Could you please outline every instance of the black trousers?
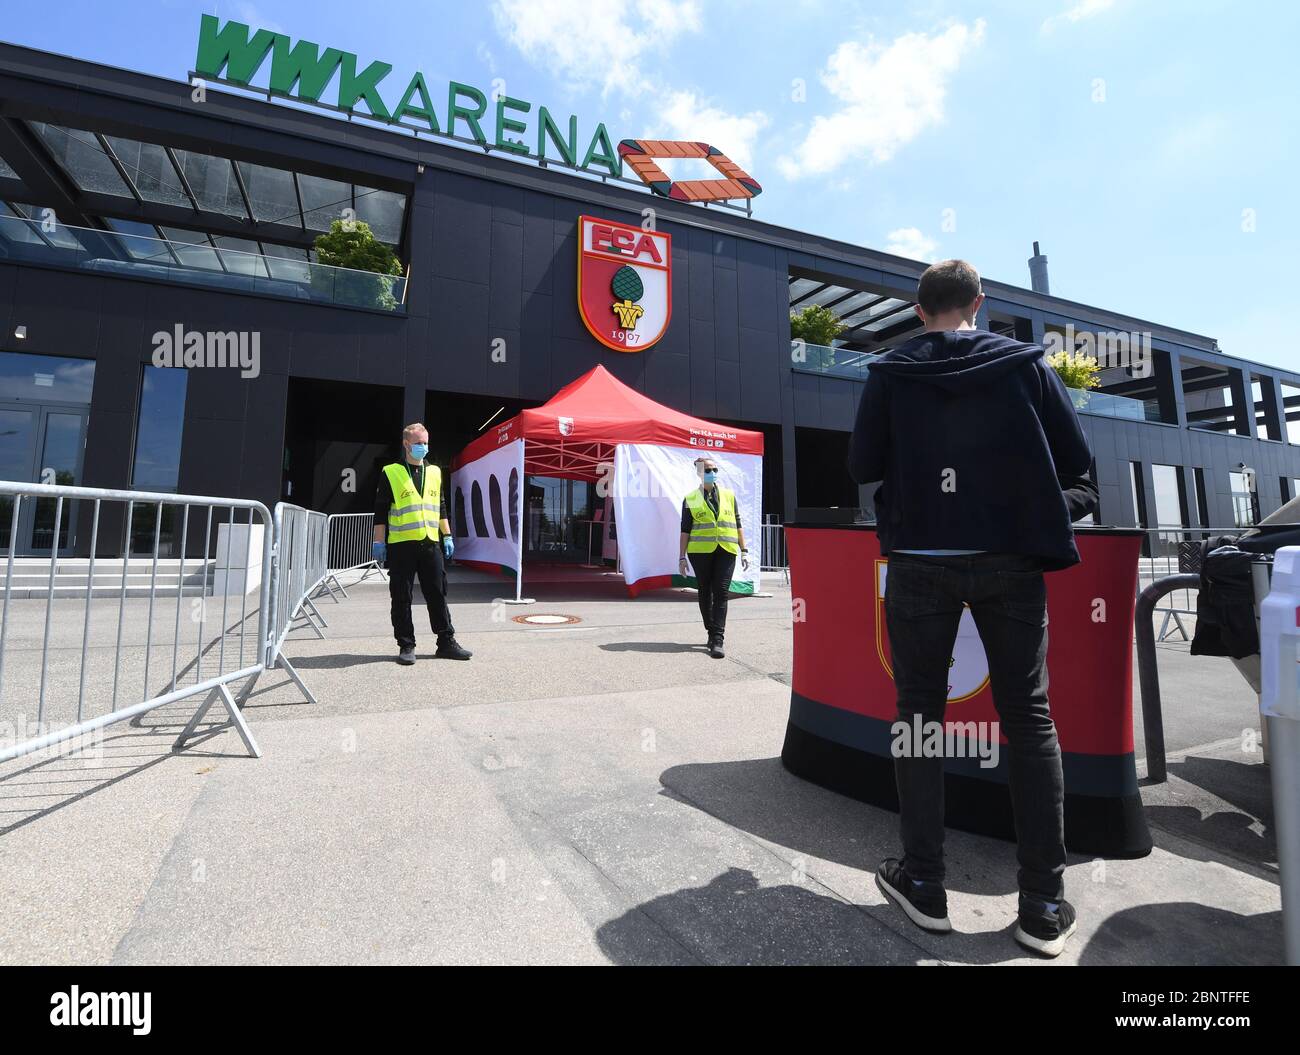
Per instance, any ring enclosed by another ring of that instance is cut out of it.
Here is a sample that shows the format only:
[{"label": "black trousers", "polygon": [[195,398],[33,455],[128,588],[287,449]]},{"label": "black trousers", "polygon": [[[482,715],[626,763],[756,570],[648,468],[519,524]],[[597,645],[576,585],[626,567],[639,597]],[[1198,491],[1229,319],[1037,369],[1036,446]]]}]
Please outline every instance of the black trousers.
[{"label": "black trousers", "polygon": [[440,643],[454,636],[454,631],[446,598],[446,573],[441,543],[427,539],[389,544],[387,548],[387,568],[389,579],[392,624],[395,638],[401,649],[414,649],[416,643],[412,615],[413,586],[417,576],[428,609],[430,624]]},{"label": "black trousers", "polygon": [[719,547],[711,552],[687,554],[695,573],[699,606],[706,630],[711,635],[721,639],[725,632],[730,581],[734,571],[737,556]]},{"label": "black trousers", "polygon": [[[900,719],[911,727],[917,714],[924,724],[944,721],[948,688],[948,672],[964,603],[968,603],[987,657],[992,693],[1001,731],[1007,740],[1009,788],[1018,843],[1019,889],[1040,900],[1057,901],[1062,897],[1066,855],[1063,826],[1063,776],[1059,744],[1048,701],[1046,592],[1041,566],[1035,558],[993,553],[955,556],[920,556],[894,552],[889,555],[885,607]],[[944,773],[942,757],[896,757],[895,762],[905,869],[914,880],[944,880]]]}]

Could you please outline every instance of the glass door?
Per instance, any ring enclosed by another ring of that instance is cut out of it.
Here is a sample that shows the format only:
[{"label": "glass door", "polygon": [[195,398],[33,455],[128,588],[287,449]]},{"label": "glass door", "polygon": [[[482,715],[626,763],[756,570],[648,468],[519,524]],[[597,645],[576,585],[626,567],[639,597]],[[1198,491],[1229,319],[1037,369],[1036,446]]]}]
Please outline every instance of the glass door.
[{"label": "glass door", "polygon": [[[36,459],[35,447],[40,413],[39,408],[8,405],[0,405],[0,479],[25,482],[32,479],[32,472]],[[0,545],[7,554],[14,528],[13,521],[14,500],[12,496],[0,496]],[[18,552],[25,551],[30,540],[23,532],[20,522]]]},{"label": "glass door", "polygon": [[[0,479],[75,486],[81,480],[87,417],[86,411],[52,406],[8,405],[0,405]],[[56,500],[47,498],[23,502],[18,521],[16,553],[43,555],[50,553],[54,542]],[[63,553],[75,542],[76,502],[65,502],[59,526],[58,546]],[[7,552],[10,541],[13,501],[6,496],[0,503],[0,538]]]}]

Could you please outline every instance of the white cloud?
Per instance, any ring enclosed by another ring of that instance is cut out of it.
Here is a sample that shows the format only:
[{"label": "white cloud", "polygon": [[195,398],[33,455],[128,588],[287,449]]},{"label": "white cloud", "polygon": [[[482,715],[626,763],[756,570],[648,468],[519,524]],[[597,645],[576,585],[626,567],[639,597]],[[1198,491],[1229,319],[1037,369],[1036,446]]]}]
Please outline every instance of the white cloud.
[{"label": "white cloud", "polygon": [[740,115],[732,114],[709,104],[690,91],[668,91],[663,94],[658,103],[658,126],[646,134],[645,138],[666,138],[701,141],[714,145],[743,169],[750,172],[756,136],[769,124],[769,118],[760,110]]},{"label": "white cloud", "polygon": [[1048,18],[1042,23],[1041,30],[1048,33],[1052,32],[1059,26],[1067,24],[1074,24],[1096,16],[1114,7],[1116,0],[1078,0],[1073,5],[1064,11]]},{"label": "white cloud", "polygon": [[936,34],[907,33],[884,45],[869,37],[864,41],[845,41],[830,56],[820,78],[825,88],[842,103],[838,112],[816,116],[802,144],[794,154],[779,159],[778,166],[788,178],[829,173],[852,161],[887,162],[903,146],[943,119],[948,83],[966,52],[983,41],[985,22],[981,19],[971,24],[957,23]]},{"label": "white cloud", "polygon": [[533,63],[552,72],[559,79],[576,88],[598,88],[605,96],[614,91],[637,96],[652,86],[645,70],[648,58],[683,34],[700,29],[700,9],[697,0],[495,0],[491,9],[500,34]]},{"label": "white cloud", "polygon": [[281,24],[266,16],[259,7],[252,3],[245,0],[239,0],[232,5],[234,13],[223,16],[249,25],[252,30],[264,29],[284,35],[290,35]]},{"label": "white cloud", "polygon": [[915,227],[897,228],[889,232],[884,250],[886,253],[929,263],[934,262],[938,245],[937,241],[927,236],[919,229]]}]

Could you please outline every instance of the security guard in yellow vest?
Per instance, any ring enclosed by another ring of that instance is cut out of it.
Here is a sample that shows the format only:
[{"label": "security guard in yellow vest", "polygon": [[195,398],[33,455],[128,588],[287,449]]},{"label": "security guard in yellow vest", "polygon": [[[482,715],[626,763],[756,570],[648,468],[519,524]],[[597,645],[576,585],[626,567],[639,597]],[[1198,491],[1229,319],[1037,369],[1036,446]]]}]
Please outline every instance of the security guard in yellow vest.
[{"label": "security guard in yellow vest", "polygon": [[436,658],[468,660],[472,653],[457,643],[446,600],[445,560],[452,558],[454,545],[448,520],[442,513],[440,468],[424,463],[428,450],[428,431],[421,423],[407,425],[402,435],[405,460],[385,466],[377,489],[373,552],[375,560],[388,562],[392,625],[399,648],[398,663],[405,665],[415,664],[415,637],[411,611],[414,582],[417,576],[428,608],[430,624],[437,637]]},{"label": "security guard in yellow vest", "polygon": [[729,590],[738,554],[745,570],[749,564],[735,493],[717,484],[718,467],[712,457],[700,457],[694,462],[701,484],[699,488],[688,493],[683,503],[679,555],[682,574],[689,575],[692,567],[697,581],[698,602],[708,636],[707,647],[710,657],[721,659],[725,655],[723,647]]}]

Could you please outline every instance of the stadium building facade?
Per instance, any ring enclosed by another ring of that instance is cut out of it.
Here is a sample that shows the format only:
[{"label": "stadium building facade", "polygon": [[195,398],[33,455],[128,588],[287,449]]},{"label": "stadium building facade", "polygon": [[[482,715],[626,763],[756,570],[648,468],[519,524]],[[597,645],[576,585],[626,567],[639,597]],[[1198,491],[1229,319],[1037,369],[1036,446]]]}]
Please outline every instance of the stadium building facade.
[{"label": "stadium building facade", "polygon": [[[552,163],[495,140],[457,142],[247,91],[152,76],[0,44],[0,477],[296,502],[329,512],[364,511],[403,422],[427,422],[433,457],[443,465],[492,423],[538,403],[597,364],[653,399],[702,418],[764,432],[764,513],[792,519],[799,508],[866,504],[842,465],[869,356],[920,331],[910,301],[923,264],[760,221],[747,211],[656,194],[609,158],[597,129],[569,135],[564,118],[548,114],[538,142],[565,145]],[[1224,527],[1256,520],[1298,493],[1300,451],[1287,434],[1300,415],[1300,375],[1220,353],[1214,339],[991,280],[979,325],[1056,346],[1085,337],[1103,354],[1101,388],[1079,399],[1101,494],[1099,524]],[[668,311],[657,340],[643,348],[614,348],[585,322],[578,295],[581,217],[665,234]],[[385,278],[320,266],[313,243],[336,219],[365,221],[401,262],[401,274]],[[589,484],[536,478],[528,496],[547,510],[547,537],[530,543],[558,555],[586,551],[569,526],[593,508]],[[832,348],[791,342],[790,312],[824,304],[846,327]],[[19,552],[48,552],[53,533],[35,510],[19,524]],[[735,185],[756,185],[732,164]]]}]

